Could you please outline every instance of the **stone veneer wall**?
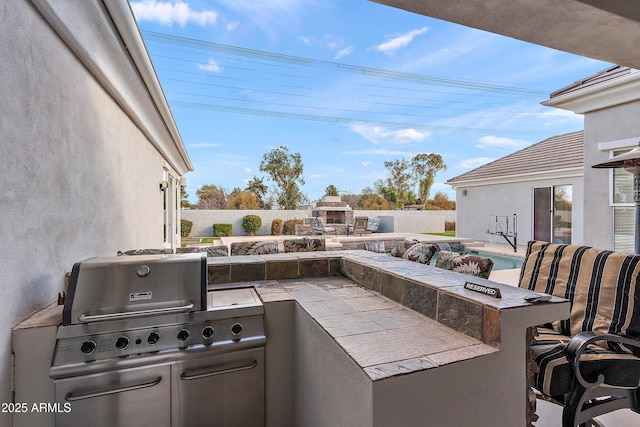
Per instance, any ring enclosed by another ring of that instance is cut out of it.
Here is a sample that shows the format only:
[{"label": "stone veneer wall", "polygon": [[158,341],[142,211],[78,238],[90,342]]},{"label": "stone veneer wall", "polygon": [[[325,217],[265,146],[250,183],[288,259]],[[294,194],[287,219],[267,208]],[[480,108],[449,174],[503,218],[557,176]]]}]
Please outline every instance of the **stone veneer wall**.
[{"label": "stone veneer wall", "polygon": [[[394,301],[437,321],[452,329],[463,333],[495,347],[500,347],[501,337],[500,310],[477,301],[472,301],[455,293],[470,277],[463,274],[448,271],[383,254],[362,251],[352,252],[331,251],[325,252],[247,256],[208,258],[208,285],[271,280],[296,279],[310,277],[344,276],[364,287],[379,293]],[[474,278],[477,282],[483,279]],[[499,303],[504,306],[505,300]],[[394,268],[393,272],[387,268]]]}]

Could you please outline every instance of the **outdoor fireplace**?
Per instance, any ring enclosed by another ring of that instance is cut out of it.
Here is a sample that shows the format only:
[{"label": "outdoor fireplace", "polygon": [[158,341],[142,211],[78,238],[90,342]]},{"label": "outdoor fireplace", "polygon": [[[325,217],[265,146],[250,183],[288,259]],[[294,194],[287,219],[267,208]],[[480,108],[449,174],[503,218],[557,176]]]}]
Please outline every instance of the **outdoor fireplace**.
[{"label": "outdoor fireplace", "polygon": [[312,212],[312,216],[322,218],[325,224],[329,224],[336,227],[339,234],[346,234],[346,228],[348,224],[353,224],[354,218],[354,213],[351,207],[347,203],[342,201],[340,197],[336,196],[324,196],[316,205]]}]

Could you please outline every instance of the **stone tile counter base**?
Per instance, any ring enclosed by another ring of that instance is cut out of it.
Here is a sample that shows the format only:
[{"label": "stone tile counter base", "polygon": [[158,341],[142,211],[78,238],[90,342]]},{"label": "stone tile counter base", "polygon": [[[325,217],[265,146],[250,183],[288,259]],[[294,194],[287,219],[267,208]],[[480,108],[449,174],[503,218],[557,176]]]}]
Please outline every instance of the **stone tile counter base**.
[{"label": "stone tile counter base", "polygon": [[[373,252],[355,250],[258,256],[209,260],[209,286],[255,285],[265,305],[267,334],[267,425],[332,426],[469,425],[526,426],[528,398],[526,371],[527,355],[526,336],[527,327],[566,317],[569,303],[557,298],[548,303],[533,305],[523,301],[527,292],[517,288]],[[502,298],[498,299],[464,289],[467,280],[501,289]]]},{"label": "stone tile counter base", "polygon": [[[328,426],[370,427],[397,426],[527,426],[526,333],[527,327],[566,318],[569,311],[568,302],[557,298],[548,303],[528,304],[523,299],[528,291],[374,252],[356,250],[207,258],[209,288],[251,285],[255,287],[264,303],[267,342],[265,347],[266,425],[270,427],[293,426],[315,427]],[[51,382],[48,372],[59,315],[45,325],[14,328],[13,343],[16,360],[15,387],[16,398],[53,402]],[[502,298],[498,299],[464,289],[465,280],[500,288]],[[14,420],[14,426],[51,425],[52,413],[44,419]]]}]

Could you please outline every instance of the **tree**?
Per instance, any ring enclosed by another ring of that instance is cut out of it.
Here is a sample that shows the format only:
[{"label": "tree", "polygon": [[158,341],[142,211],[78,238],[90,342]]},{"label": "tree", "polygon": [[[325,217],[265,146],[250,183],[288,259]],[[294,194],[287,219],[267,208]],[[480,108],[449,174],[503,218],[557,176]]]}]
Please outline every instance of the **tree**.
[{"label": "tree", "polygon": [[254,193],[257,197],[260,204],[261,209],[270,209],[270,204],[265,199],[266,193],[267,195],[268,187],[263,183],[263,178],[259,178],[254,175],[253,178],[248,181],[247,185],[246,190]]},{"label": "tree", "polygon": [[456,210],[456,202],[450,200],[446,194],[441,192],[437,192],[434,196],[433,200],[429,201],[425,205],[425,209],[432,210]]},{"label": "tree", "polygon": [[229,209],[260,209],[261,207],[260,202],[256,194],[247,190],[236,192],[229,196],[226,207]]},{"label": "tree", "polygon": [[325,196],[339,196],[338,190],[336,186],[332,184],[329,184],[325,189]]},{"label": "tree", "polygon": [[374,187],[373,193],[379,195],[385,199],[386,201],[395,206],[398,199],[397,195],[393,189],[389,187],[387,181],[379,179],[373,183]]},{"label": "tree", "polygon": [[180,187],[181,195],[181,199],[180,204],[181,208],[188,208],[191,206],[188,198],[188,194],[185,189],[186,188],[182,186]]},{"label": "tree", "polygon": [[419,154],[413,157],[410,165],[412,169],[414,178],[418,184],[418,195],[424,205],[428,199],[431,187],[432,187],[436,173],[441,170],[446,170],[446,166],[444,163],[440,154],[431,153],[429,154]]},{"label": "tree", "polygon": [[277,203],[285,209],[295,209],[297,205],[303,198],[299,185],[304,185],[303,172],[303,165],[301,161],[301,157],[299,153],[289,154],[288,148],[284,146],[280,146],[265,154],[260,164],[260,171],[267,173],[271,179],[277,186],[277,190],[275,190]]},{"label": "tree", "polygon": [[209,184],[205,184],[195,191],[199,199],[197,204],[199,209],[224,209],[226,205],[226,195],[224,190],[214,185]]},{"label": "tree", "polygon": [[388,188],[394,192],[396,196],[396,207],[402,208],[410,201],[409,193],[411,189],[413,173],[410,169],[410,163],[404,158],[400,160],[396,159],[393,161],[385,161],[383,165],[387,168],[389,175],[386,183]]}]

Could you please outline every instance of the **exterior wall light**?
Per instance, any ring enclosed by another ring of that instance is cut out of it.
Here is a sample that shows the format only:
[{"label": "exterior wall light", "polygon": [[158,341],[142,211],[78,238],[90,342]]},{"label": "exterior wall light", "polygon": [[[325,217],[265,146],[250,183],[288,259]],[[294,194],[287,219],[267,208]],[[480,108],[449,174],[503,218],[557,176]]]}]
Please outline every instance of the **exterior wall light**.
[{"label": "exterior wall light", "polygon": [[163,181],[159,184],[160,190],[161,191],[165,192],[164,191],[168,188],[168,183],[167,181]]},{"label": "exterior wall light", "polygon": [[612,169],[617,168],[622,168],[626,171],[633,174],[633,196],[635,204],[635,230],[634,235],[635,239],[634,244],[634,250],[635,254],[640,254],[640,146],[628,152],[613,157],[607,161],[591,166],[594,168],[608,168]]}]

